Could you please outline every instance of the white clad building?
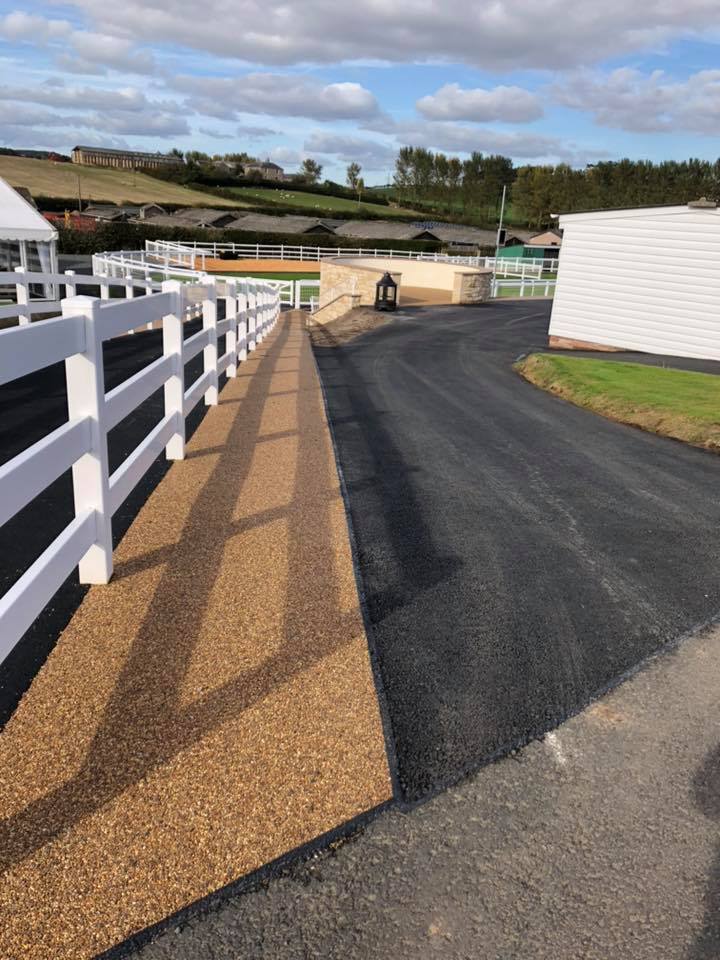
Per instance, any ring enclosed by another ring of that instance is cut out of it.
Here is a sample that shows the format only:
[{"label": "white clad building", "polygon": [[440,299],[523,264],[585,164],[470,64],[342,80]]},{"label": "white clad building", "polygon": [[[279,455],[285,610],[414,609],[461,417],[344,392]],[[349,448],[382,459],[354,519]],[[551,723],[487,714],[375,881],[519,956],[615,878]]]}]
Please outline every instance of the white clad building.
[{"label": "white clad building", "polygon": [[715,203],[703,200],[688,205],[608,210],[560,215],[563,240],[549,331],[551,347],[621,349],[720,360],[720,211]]}]

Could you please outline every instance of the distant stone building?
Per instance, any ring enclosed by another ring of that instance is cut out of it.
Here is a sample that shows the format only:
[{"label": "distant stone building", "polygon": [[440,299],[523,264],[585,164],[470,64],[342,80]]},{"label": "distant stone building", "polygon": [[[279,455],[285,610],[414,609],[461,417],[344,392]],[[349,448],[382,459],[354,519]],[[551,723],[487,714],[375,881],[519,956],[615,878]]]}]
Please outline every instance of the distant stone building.
[{"label": "distant stone building", "polygon": [[255,176],[267,180],[276,180],[280,181],[285,179],[284,169],[271,161],[265,161],[263,162],[252,162],[243,164],[243,173],[245,177],[250,177]]},{"label": "distant stone building", "polygon": [[182,158],[162,154],[84,146],[75,146],[72,151],[72,162],[78,164],[132,169],[136,168],[157,169],[183,164]]}]

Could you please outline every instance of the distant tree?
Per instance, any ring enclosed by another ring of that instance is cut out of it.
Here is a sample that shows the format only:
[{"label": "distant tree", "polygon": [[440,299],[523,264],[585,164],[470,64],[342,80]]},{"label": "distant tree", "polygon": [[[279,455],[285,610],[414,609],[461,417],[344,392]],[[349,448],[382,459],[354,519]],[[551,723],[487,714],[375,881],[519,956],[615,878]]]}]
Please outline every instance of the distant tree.
[{"label": "distant tree", "polygon": [[346,173],[346,183],[353,191],[357,191],[357,184],[360,177],[362,167],[356,162],[352,162],[347,166]]},{"label": "distant tree", "polygon": [[316,161],[311,158],[307,158],[303,160],[300,173],[303,179],[309,183],[316,183],[319,179],[322,172],[322,166]]},{"label": "distant tree", "polygon": [[225,153],[222,158],[228,161],[240,164],[256,162],[256,159],[245,152],[234,152],[230,153]]},{"label": "distant tree", "polygon": [[211,158],[207,153],[195,150],[191,150],[186,152],[185,157],[188,162],[198,164],[210,162]]},{"label": "distant tree", "polygon": [[184,159],[184,155],[183,151],[175,147],[169,151],[168,156],[175,157],[180,159]]}]

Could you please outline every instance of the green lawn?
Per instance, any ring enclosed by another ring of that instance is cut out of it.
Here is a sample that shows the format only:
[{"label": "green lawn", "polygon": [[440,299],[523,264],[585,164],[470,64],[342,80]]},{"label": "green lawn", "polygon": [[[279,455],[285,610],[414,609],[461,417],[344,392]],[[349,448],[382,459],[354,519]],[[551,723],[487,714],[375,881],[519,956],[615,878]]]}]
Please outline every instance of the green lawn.
[{"label": "green lawn", "polygon": [[656,433],[720,452],[720,376],[633,363],[544,354],[535,354],[516,364],[515,369],[530,382],[575,404],[592,410],[609,418]]},{"label": "green lawn", "polygon": [[319,272],[301,272],[297,273],[291,272],[267,272],[249,271],[237,272],[211,271],[211,273],[215,273],[236,278],[251,277],[270,280],[318,280],[320,276]]},{"label": "green lawn", "polygon": [[397,208],[371,203],[360,203],[346,198],[322,195],[302,191],[256,187],[231,187],[227,189],[242,202],[249,203],[253,202],[271,206],[287,206],[298,207],[297,213],[312,216],[332,215],[337,212],[350,213],[362,220],[364,214],[370,213],[389,219],[394,217],[415,215],[414,211],[403,208]]}]

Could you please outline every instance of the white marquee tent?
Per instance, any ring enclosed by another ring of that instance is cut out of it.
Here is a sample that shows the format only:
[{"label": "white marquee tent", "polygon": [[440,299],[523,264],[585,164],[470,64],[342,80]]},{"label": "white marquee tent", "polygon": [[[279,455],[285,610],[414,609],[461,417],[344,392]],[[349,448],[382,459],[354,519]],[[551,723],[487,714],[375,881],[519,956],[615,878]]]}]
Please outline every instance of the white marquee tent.
[{"label": "white marquee tent", "polygon": [[27,270],[38,270],[45,272],[57,273],[57,231],[41,214],[4,180],[0,177],[0,270],[12,270],[19,266]]}]

